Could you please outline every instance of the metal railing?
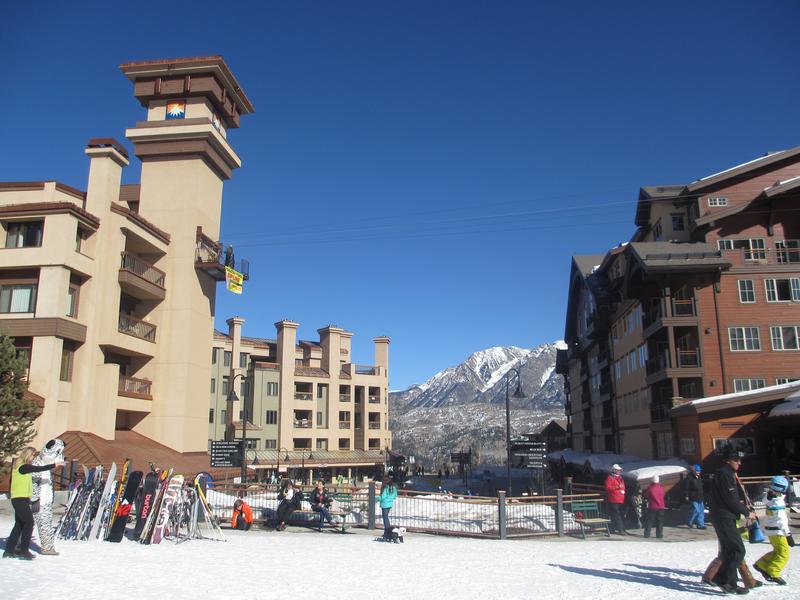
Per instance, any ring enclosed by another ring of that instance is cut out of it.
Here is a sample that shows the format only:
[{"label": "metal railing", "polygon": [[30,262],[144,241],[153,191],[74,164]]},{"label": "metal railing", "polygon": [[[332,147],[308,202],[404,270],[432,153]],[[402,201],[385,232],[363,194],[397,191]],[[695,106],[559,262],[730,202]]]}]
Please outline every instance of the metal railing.
[{"label": "metal railing", "polygon": [[646,363],[646,373],[649,375],[657,373],[670,367],[670,362],[667,354],[661,354],[649,359]]},{"label": "metal railing", "polygon": [[696,303],[695,298],[691,298],[687,299],[672,299],[672,314],[676,317],[690,317],[697,316]]},{"label": "metal railing", "polygon": [[700,357],[700,351],[699,348],[684,350],[677,350],[677,362],[679,368],[688,368],[699,367],[701,366]]},{"label": "metal railing", "polygon": [[351,427],[351,422],[349,421],[340,421],[339,424],[339,429],[350,429]]},{"label": "metal railing", "polygon": [[369,403],[380,403],[380,395],[370,395],[368,398]]},{"label": "metal railing", "polygon": [[309,392],[295,392],[294,395],[295,400],[298,400],[309,401],[313,400],[313,394]]},{"label": "metal railing", "polygon": [[351,400],[351,396],[348,394],[340,394],[339,397],[339,401],[342,402],[350,402]]},{"label": "metal railing", "polygon": [[118,328],[119,332],[151,342],[155,343],[156,330],[156,326],[150,323],[143,321],[122,313],[119,314]]},{"label": "metal railing", "polygon": [[368,428],[372,430],[376,429],[380,429],[380,422],[369,422],[368,427]]},{"label": "metal railing", "polygon": [[374,366],[370,365],[353,365],[354,372],[357,374],[366,375],[378,375],[379,367]]},{"label": "metal railing", "polygon": [[145,379],[141,379],[120,375],[119,377],[118,392],[122,394],[126,393],[139,395],[140,396],[151,396],[151,391],[152,381]]},{"label": "metal railing", "polygon": [[159,269],[128,252],[121,252],[121,269],[128,271],[157,286],[163,289],[165,286],[165,273]]},{"label": "metal railing", "polygon": [[312,423],[308,420],[307,419],[305,420],[294,420],[294,428],[310,428],[312,427]]},{"label": "metal railing", "polygon": [[670,403],[665,403],[661,402],[661,403],[652,404],[650,408],[651,420],[653,423],[660,422],[666,422],[671,420],[670,415]]},{"label": "metal railing", "polygon": [[764,264],[772,265],[783,264],[800,263],[800,249],[790,248],[760,249],[754,248],[749,249],[722,250],[723,257],[731,261],[733,266],[738,266]]}]

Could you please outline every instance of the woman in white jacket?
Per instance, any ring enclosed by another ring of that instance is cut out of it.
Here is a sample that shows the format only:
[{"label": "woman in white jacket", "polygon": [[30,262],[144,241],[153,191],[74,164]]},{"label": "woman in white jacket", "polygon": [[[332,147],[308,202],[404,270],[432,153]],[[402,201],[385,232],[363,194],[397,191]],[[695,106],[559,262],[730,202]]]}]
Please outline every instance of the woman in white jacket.
[{"label": "woman in white jacket", "polygon": [[763,556],[754,564],[754,568],[762,574],[766,580],[781,585],[786,585],[786,581],[782,578],[781,574],[789,559],[789,547],[794,545],[789,523],[784,497],[789,485],[788,480],[782,476],[777,476],[772,479],[767,497],[766,516],[764,523],[764,528],[772,546],[773,550]]}]

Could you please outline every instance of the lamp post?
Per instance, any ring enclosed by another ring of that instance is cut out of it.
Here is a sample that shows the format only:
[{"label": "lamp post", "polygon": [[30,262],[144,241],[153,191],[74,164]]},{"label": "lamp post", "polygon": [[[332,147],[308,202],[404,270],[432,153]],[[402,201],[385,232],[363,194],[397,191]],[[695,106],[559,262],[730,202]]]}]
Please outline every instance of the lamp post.
[{"label": "lamp post", "polygon": [[506,403],[506,431],[507,453],[507,494],[510,498],[512,494],[511,453],[511,435],[510,412],[510,398],[509,393],[510,379],[510,375],[512,371],[516,374],[518,383],[513,397],[519,399],[526,398],[521,389],[521,379],[518,369],[511,367],[505,375],[506,385],[506,393],[505,397]]},{"label": "lamp post", "polygon": [[[247,441],[246,437],[247,417],[246,398],[244,401],[242,413],[242,450],[241,473],[241,484],[244,485],[246,480],[246,463]],[[230,383],[230,387],[227,399],[228,403],[236,403],[239,399],[234,388],[235,388],[234,384],[237,378],[245,376],[241,373],[235,373]],[[232,409],[233,404],[230,404]]]},{"label": "lamp post", "polygon": [[302,475],[301,476],[304,481],[305,473],[304,471],[305,453],[307,449],[309,453],[308,456],[308,460],[313,460],[313,452],[310,448],[306,449],[307,448],[301,448],[301,471]]}]

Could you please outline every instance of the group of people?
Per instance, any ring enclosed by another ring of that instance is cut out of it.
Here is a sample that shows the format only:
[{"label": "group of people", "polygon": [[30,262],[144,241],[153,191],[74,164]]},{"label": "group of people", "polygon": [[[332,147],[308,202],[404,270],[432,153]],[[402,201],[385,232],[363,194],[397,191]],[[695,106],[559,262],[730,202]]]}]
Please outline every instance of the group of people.
[{"label": "group of people", "polygon": [[[300,509],[304,496],[300,489],[287,479],[282,486],[278,494],[279,502],[276,513],[276,531],[284,531],[293,512]],[[319,479],[308,500],[313,511],[320,514],[316,530],[321,532],[325,523],[334,524],[334,518],[331,512],[332,498],[324,484],[324,480]],[[391,526],[389,514],[397,497],[397,489],[391,477],[384,477],[380,495],[378,500],[381,510],[384,528],[384,538],[389,538],[391,533]],[[237,499],[234,503],[231,520],[231,528],[248,531],[253,525],[253,516],[252,509],[243,499]]]}]

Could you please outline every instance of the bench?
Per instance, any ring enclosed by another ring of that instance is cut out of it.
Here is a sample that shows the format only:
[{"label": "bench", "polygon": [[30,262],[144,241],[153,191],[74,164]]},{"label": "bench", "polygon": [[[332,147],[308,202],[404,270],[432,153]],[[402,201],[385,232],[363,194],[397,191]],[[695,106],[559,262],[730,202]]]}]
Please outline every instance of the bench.
[{"label": "bench", "polygon": [[610,519],[605,518],[600,516],[599,500],[593,501],[573,501],[571,504],[571,511],[574,516],[574,521],[580,526],[582,539],[586,539],[586,532],[587,528],[592,534],[596,529],[605,529],[606,536],[610,537]]},{"label": "bench", "polygon": [[[352,508],[353,498],[351,493],[335,493],[331,495],[333,501],[339,505],[334,509],[332,504],[329,512],[332,517],[338,517],[340,521],[340,532],[345,534],[350,527],[346,522],[348,517],[352,512]],[[302,509],[294,510],[288,521],[291,523],[295,515],[312,515],[316,518],[312,521],[307,519],[302,524],[306,525],[310,524],[314,525],[317,521],[319,517],[319,513],[310,509]]]}]

